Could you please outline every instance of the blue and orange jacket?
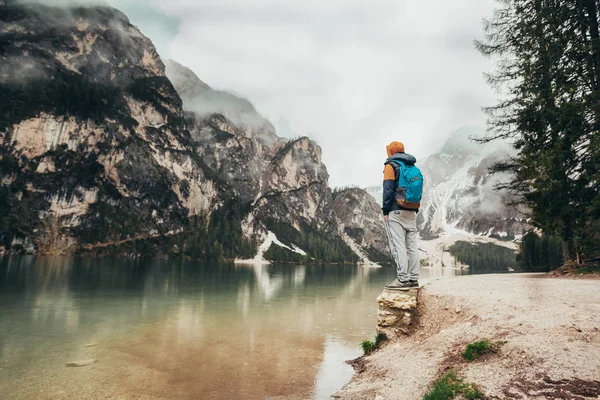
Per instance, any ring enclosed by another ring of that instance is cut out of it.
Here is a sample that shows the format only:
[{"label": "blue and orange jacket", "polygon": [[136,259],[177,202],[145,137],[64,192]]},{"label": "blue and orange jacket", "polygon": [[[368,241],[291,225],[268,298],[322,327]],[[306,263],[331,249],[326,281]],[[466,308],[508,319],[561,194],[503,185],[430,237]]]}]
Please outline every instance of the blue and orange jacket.
[{"label": "blue and orange jacket", "polygon": [[[395,150],[388,148],[388,154],[389,158],[386,160],[384,170],[383,193],[383,205],[382,210],[384,215],[388,215],[390,212],[404,209],[406,209],[397,205],[395,198],[395,194],[397,186],[397,179],[400,167],[395,163],[390,163],[390,161],[395,160],[401,161],[407,165],[412,165],[416,163],[416,158],[412,155],[401,152],[397,152],[390,154],[390,150]],[[411,209],[409,210],[418,212],[418,210]]]}]

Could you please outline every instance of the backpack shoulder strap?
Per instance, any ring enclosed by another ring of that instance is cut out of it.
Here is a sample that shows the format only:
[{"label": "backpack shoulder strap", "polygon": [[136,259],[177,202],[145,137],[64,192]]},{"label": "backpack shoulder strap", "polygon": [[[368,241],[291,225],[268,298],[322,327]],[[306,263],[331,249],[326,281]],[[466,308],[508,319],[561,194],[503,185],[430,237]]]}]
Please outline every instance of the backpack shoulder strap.
[{"label": "backpack shoulder strap", "polygon": [[391,164],[395,172],[395,186],[398,187],[402,182],[401,183],[401,178],[402,174],[401,173],[401,168],[405,166],[403,162],[398,160],[389,160],[384,164],[386,165]]}]

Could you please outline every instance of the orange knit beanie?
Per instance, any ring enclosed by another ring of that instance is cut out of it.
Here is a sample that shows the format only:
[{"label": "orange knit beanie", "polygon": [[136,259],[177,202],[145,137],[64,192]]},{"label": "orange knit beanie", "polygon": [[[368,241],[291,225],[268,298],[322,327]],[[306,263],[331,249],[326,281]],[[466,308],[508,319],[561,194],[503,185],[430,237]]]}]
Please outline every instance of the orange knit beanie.
[{"label": "orange knit beanie", "polygon": [[404,153],[405,151],[404,144],[400,142],[395,141],[386,146],[386,148],[388,157],[390,157],[394,154],[399,153]]}]

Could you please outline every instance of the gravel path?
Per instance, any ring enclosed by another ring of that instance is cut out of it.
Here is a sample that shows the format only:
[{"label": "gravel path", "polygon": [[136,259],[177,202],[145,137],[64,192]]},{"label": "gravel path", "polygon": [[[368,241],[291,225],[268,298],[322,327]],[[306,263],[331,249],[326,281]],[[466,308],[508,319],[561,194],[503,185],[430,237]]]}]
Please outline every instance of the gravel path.
[{"label": "gravel path", "polygon": [[[342,399],[363,400],[422,399],[433,381],[450,367],[468,382],[476,383],[490,399],[600,399],[600,280],[551,279],[539,274],[512,274],[470,276],[436,281],[421,289],[419,327],[412,336],[390,344],[372,355],[358,361],[359,371],[350,382],[333,397]],[[471,363],[465,362],[460,355],[466,344],[483,339],[505,342],[498,353]]]}]

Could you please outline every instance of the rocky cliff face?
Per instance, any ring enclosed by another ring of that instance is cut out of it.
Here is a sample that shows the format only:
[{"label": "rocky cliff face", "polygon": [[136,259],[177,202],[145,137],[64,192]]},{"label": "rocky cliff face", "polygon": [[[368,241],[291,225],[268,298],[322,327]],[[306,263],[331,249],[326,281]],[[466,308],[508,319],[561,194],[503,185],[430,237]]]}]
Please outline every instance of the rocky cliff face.
[{"label": "rocky cliff face", "polygon": [[247,100],[238,98],[228,93],[214,90],[204,83],[189,69],[173,61],[167,61],[167,74],[182,95],[187,122],[198,152],[216,180],[223,182],[228,189],[222,198],[235,203],[245,211],[245,216],[241,222],[243,235],[254,243],[261,243],[276,238],[274,242],[283,244],[273,255],[273,250],[265,256],[293,260],[302,257],[324,259],[326,254],[354,258],[351,251],[338,236],[338,229],[332,206],[332,195],[328,185],[329,176],[323,163],[321,148],[313,141],[305,137],[289,140],[278,137],[272,125],[258,113]]},{"label": "rocky cliff face", "polygon": [[167,63],[167,75],[181,95],[191,134],[196,143],[196,150],[218,177],[230,185],[236,199],[244,203],[250,202],[261,195],[264,171],[278,151],[287,141],[277,136],[274,127],[255,110],[251,103],[226,92],[216,91],[202,81],[189,69],[169,59]]},{"label": "rocky cliff face", "polygon": [[[187,113],[188,126],[196,145],[196,150],[210,169],[214,172],[216,177],[229,185],[235,198],[243,203],[251,202],[262,194],[263,174],[279,150],[287,141],[277,136],[274,128],[270,123],[257,113],[253,106],[246,100],[238,98],[225,92],[215,91],[202,81],[189,69],[169,59],[167,63],[167,75],[183,98],[183,106]],[[218,97],[229,99],[221,101],[217,100],[213,101],[208,100]],[[203,108],[197,105],[203,101]]]},{"label": "rocky cliff face", "polygon": [[151,42],[117,10],[105,7],[64,9],[31,4],[2,6],[0,14],[0,91],[2,95],[0,130],[3,218],[2,223],[2,244],[6,247],[24,240],[31,246],[45,252],[67,251],[78,243],[94,243],[124,240],[129,238],[173,233],[181,229],[189,217],[212,208],[217,194],[212,182],[206,179],[185,126],[181,100],[164,72],[164,66]]},{"label": "rocky cliff face", "polygon": [[386,235],[381,207],[376,201],[374,197],[362,189],[356,188],[350,188],[334,193],[333,209],[337,219],[340,233],[343,237],[364,262],[372,261],[379,262],[390,262],[389,251],[388,240]]},{"label": "rocky cliff face", "polygon": [[252,211],[244,223],[249,233],[267,229],[273,229],[278,230],[281,225],[288,225],[299,231],[309,226],[320,232],[333,235],[337,233],[337,227],[332,208],[332,195],[328,185],[329,176],[325,166],[322,162],[322,150],[313,140],[303,137],[298,139],[290,141],[277,152],[264,171],[261,177],[261,189],[252,206]]},{"label": "rocky cliff face", "polygon": [[[144,252],[183,253],[195,258],[235,257],[257,252],[251,248],[269,237],[283,249],[298,249],[304,260],[351,261],[356,257],[338,236],[327,172],[318,145],[306,137],[290,141],[278,138],[272,125],[246,100],[214,90],[181,65],[169,61],[169,77],[151,42],[120,12],[109,7],[60,8],[32,5],[3,5],[0,14],[0,91],[2,95],[0,122],[0,246],[13,251],[66,252],[123,246],[132,241],[152,243],[142,246]],[[288,260],[287,254],[274,250],[264,256]]]}]

